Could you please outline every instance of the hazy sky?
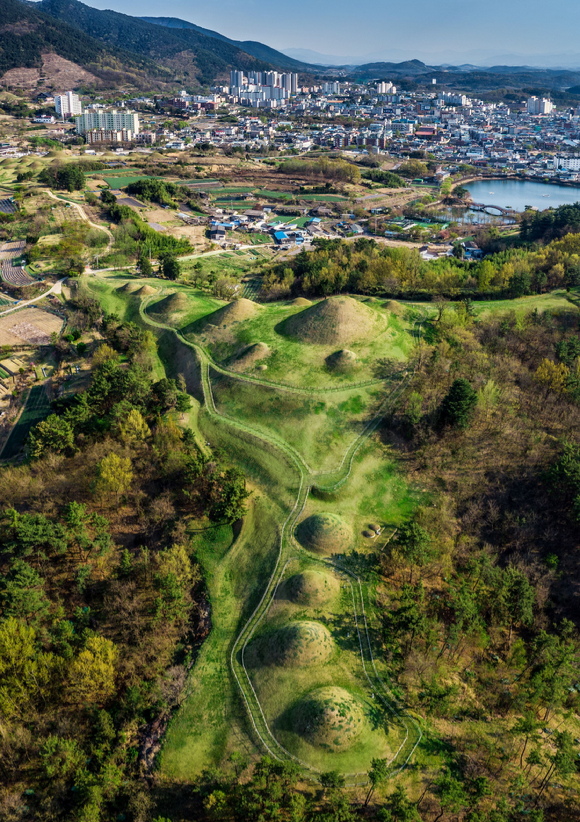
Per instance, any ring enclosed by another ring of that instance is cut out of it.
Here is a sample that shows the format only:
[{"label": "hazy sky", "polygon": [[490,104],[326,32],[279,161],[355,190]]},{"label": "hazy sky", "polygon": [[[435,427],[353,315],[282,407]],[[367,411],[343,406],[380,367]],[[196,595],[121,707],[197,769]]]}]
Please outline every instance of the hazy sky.
[{"label": "hazy sky", "polygon": [[452,50],[460,51],[496,49],[529,54],[579,51],[580,7],[578,0],[551,0],[550,4],[537,0],[416,0],[409,2],[376,0],[354,3],[349,0],[294,0],[284,3],[265,0],[165,0],[83,0],[96,8],[114,10],[137,16],[172,16],[182,18],[240,40],[258,40],[279,49],[292,47],[307,48],[328,54],[362,55],[391,48],[436,52]]}]

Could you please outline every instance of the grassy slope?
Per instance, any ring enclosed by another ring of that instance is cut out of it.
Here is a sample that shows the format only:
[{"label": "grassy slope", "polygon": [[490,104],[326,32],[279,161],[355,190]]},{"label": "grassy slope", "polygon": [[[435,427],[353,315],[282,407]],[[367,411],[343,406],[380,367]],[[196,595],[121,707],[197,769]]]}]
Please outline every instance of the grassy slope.
[{"label": "grassy slope", "polygon": [[243,420],[266,433],[273,432],[297,449],[313,470],[331,470],[339,465],[344,452],[360,432],[383,393],[380,386],[363,387],[322,395],[295,394],[241,382],[211,371],[212,389],[216,405],[221,414]]},{"label": "grassy slope", "polygon": [[298,482],[296,473],[269,448],[257,449],[254,441],[248,444],[224,425],[216,425],[203,412],[201,418],[202,429],[215,446],[222,446],[230,458],[244,469],[254,489],[254,496],[239,537],[230,548],[224,543],[215,551],[205,538],[195,537],[194,545],[205,572],[212,606],[212,631],[202,650],[190,677],[190,695],[170,726],[165,740],[161,764],[161,772],[164,777],[187,780],[207,766],[219,764],[228,753],[237,750],[252,754],[258,751],[237,686],[232,676],[229,661],[232,644],[239,630],[257,603],[272,571],[277,553],[279,523],[286,517]]}]

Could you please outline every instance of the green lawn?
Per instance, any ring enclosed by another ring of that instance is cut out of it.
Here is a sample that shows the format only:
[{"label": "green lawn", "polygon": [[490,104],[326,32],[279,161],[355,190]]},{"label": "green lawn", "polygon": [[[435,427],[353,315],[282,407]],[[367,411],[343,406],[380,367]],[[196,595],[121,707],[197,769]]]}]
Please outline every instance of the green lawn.
[{"label": "green lawn", "polygon": [[509,311],[526,312],[534,310],[543,311],[550,309],[561,309],[568,310],[572,309],[572,303],[567,297],[578,298],[576,290],[571,291],[569,296],[565,290],[557,290],[550,293],[523,297],[509,300],[473,301],[472,304],[477,316],[486,317],[493,313]]},{"label": "green lawn", "polygon": [[383,386],[370,386],[324,394],[298,394],[240,381],[212,371],[211,378],[214,400],[220,413],[246,422],[265,434],[273,433],[296,449],[313,470],[331,470],[339,466],[343,454],[359,434],[384,396]]},{"label": "green lawn", "polygon": [[120,189],[137,182],[141,180],[154,179],[164,179],[141,174],[142,175],[112,176],[103,176],[103,180],[113,189]]}]

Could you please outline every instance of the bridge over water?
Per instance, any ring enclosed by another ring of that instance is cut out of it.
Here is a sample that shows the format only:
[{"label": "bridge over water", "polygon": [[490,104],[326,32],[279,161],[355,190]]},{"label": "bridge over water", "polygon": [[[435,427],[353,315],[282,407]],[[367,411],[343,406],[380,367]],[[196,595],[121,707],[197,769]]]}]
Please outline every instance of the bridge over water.
[{"label": "bridge over water", "polygon": [[490,214],[490,210],[498,212],[504,215],[514,216],[517,213],[515,209],[501,207],[497,205],[489,205],[478,203],[469,203],[469,207],[471,210],[480,211]]}]

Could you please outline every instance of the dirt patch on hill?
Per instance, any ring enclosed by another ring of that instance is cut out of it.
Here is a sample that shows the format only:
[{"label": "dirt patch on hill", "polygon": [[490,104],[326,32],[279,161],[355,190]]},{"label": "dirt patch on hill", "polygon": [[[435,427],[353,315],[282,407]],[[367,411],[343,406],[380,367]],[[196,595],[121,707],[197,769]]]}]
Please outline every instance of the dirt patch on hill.
[{"label": "dirt patch on hill", "polygon": [[94,75],[87,71],[77,64],[66,59],[54,53],[47,53],[42,55],[43,62],[42,69],[32,68],[19,68],[11,69],[2,76],[2,83],[4,87],[11,86],[30,89],[38,87],[55,88],[74,88],[82,84],[102,85],[101,81]]}]

